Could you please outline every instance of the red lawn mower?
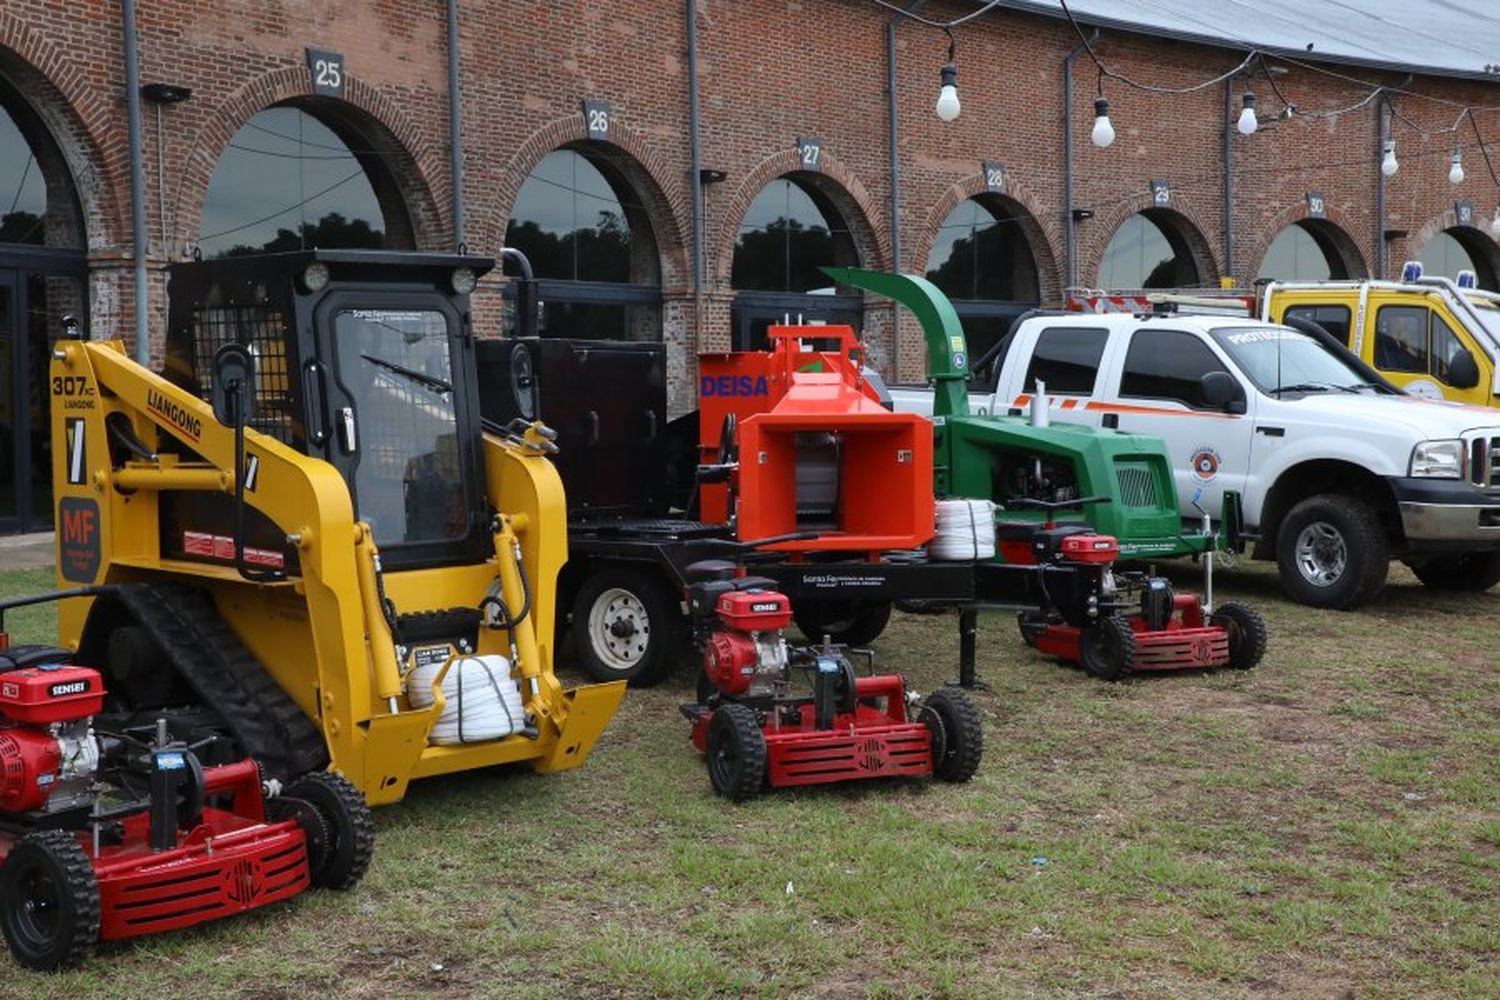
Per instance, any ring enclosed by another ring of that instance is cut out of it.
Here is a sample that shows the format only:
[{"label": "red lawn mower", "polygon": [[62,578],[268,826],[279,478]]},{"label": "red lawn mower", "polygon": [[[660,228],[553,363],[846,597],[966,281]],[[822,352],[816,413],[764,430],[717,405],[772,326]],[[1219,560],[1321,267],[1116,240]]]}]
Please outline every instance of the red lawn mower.
[{"label": "red lawn mower", "polygon": [[[1036,565],[1041,608],[1019,614],[1020,633],[1027,644],[1045,654],[1078,665],[1093,676],[1114,682],[1133,672],[1224,667],[1246,671],[1259,663],[1267,647],[1267,628],[1261,615],[1248,604],[1227,601],[1213,608],[1196,594],[1175,593],[1169,581],[1146,572],[1114,569],[1120,551],[1115,537],[1096,534],[1083,525],[1017,523],[997,525],[997,544],[1009,564]],[[1206,592],[1212,600],[1212,552],[1206,554]]]},{"label": "red lawn mower", "polygon": [[[829,783],[868,778],[928,776],[951,782],[967,782],[977,770],[982,753],[982,732],[978,711],[960,691],[944,688],[920,699],[898,674],[873,674],[873,654],[825,641],[811,646],[788,646],[783,630],[793,621],[790,600],[767,578],[744,575],[731,561],[711,560],[689,566],[688,598],[697,641],[704,657],[697,702],[681,708],[693,726],[690,739],[705,757],[714,791],[736,802],[755,797],[765,788]],[[865,659],[866,674],[857,674],[851,656]]]},{"label": "red lawn mower", "polygon": [[260,767],[250,758],[211,767],[199,763],[207,742],[190,745],[168,739],[166,720],[107,733],[94,727],[107,695],[98,671],[59,662],[68,652],[53,647],[11,646],[0,629],[0,928],[17,962],[44,972],[83,963],[99,940],[122,939],[184,927],[288,899],[313,886],[348,889],[364,875],[373,847],[373,820],[360,792],[344,778],[326,771],[306,774],[282,789],[277,782],[263,782]]}]

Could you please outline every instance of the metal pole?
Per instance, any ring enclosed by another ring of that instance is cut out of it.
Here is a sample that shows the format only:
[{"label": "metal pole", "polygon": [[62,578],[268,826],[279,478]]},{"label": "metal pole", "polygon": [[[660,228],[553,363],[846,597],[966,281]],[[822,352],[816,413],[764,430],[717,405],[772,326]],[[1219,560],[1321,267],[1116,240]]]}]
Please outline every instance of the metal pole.
[{"label": "metal pole", "polygon": [[1386,277],[1387,267],[1387,249],[1385,239],[1385,206],[1386,178],[1382,169],[1384,149],[1389,133],[1389,119],[1387,114],[1386,101],[1383,96],[1376,104],[1377,126],[1375,168],[1376,179],[1375,218],[1376,265],[1374,277],[1378,280],[1382,280]]},{"label": "metal pole", "polygon": [[[1065,289],[1076,285],[1076,248],[1073,191],[1073,146],[1071,105],[1073,93],[1072,78],[1072,67],[1077,57],[1087,51],[1087,45],[1081,44],[1071,50],[1063,59],[1063,127],[1064,201],[1066,257]],[[1089,40],[1089,45],[1098,38],[1100,32],[1095,28]]]},{"label": "metal pole", "polygon": [[986,688],[977,679],[977,609],[972,606],[966,606],[960,609],[959,618],[960,644],[960,670],[958,686],[965,689]]},{"label": "metal pole", "polygon": [[1223,204],[1224,276],[1234,277],[1234,227],[1233,220],[1232,133],[1231,118],[1233,111],[1233,78],[1225,81],[1223,131]]},{"label": "metal pole", "polygon": [[457,0],[447,0],[448,78],[448,97],[450,112],[450,170],[452,193],[453,236],[455,250],[461,251],[465,246],[465,217],[463,189],[460,66],[458,4]]},{"label": "metal pole", "polygon": [[136,30],[135,0],[122,0],[122,22],[126,79],[126,95],[130,178],[135,300],[136,360],[144,366],[150,364],[150,349],[147,318],[147,262],[148,248],[142,144],[139,60]]},{"label": "metal pole", "polygon": [[705,277],[705,216],[701,152],[701,125],[699,95],[697,45],[697,0],[686,0],[686,30],[687,34],[690,159],[690,180],[692,192],[693,236],[692,274],[694,301],[694,334],[691,354],[695,355],[700,348],[703,323],[703,285]]},{"label": "metal pole", "polygon": [[[890,173],[890,235],[892,255],[891,267],[892,273],[900,274],[902,255],[901,247],[899,138],[896,58],[896,21],[894,17],[888,20],[886,34],[888,117],[888,142]],[[896,324],[899,329],[899,317]]]}]

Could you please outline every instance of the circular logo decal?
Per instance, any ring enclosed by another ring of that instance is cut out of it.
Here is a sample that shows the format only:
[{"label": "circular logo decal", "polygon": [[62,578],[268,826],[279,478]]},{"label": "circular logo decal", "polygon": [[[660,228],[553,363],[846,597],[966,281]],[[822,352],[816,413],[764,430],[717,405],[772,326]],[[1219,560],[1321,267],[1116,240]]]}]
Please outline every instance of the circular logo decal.
[{"label": "circular logo decal", "polygon": [[1207,483],[1217,478],[1221,465],[1221,455],[1214,448],[1207,446],[1203,446],[1196,449],[1191,456],[1190,462],[1193,474],[1199,481]]}]

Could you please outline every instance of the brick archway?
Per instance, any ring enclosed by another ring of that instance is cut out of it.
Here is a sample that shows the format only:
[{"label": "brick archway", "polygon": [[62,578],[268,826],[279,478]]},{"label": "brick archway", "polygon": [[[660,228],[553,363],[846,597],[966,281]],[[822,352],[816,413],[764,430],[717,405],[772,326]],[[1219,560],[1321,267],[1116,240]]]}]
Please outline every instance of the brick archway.
[{"label": "brick archway", "polygon": [[[1037,269],[1040,302],[1060,302],[1062,295],[1062,278],[1053,248],[1063,243],[1055,218],[1027,188],[1006,175],[1004,190],[994,196],[1017,209],[1016,218],[1027,241]],[[918,233],[916,246],[925,254],[929,253],[937,238],[941,225],[950,213],[965,201],[989,193],[983,173],[977,172],[951,185],[937,200]]]},{"label": "brick archway", "polygon": [[864,185],[850,169],[826,149],[821,152],[821,170],[817,173],[805,171],[800,154],[793,148],[768,156],[749,172],[735,190],[717,228],[708,241],[709,264],[707,279],[710,286],[719,289],[730,289],[735,242],[739,228],[752,203],[766,185],[782,176],[795,173],[827,196],[847,224],[862,267],[877,270],[888,269],[891,254],[884,216]]},{"label": "brick archway", "polygon": [[412,242],[418,248],[431,249],[451,244],[450,189],[444,152],[423,142],[417,129],[385,94],[353,76],[345,76],[345,98],[339,99],[315,96],[306,68],[298,66],[271,71],[243,85],[215,108],[190,142],[191,155],[179,164],[174,216],[179,237],[197,241],[204,203],[215,166],[233,138],[256,114],[274,106],[291,104],[358,137],[365,148],[380,150],[379,163],[398,193],[410,225]]},{"label": "brick archway", "polygon": [[[1488,276],[1493,280],[1500,277],[1500,246],[1482,227],[1482,220],[1477,210],[1473,222],[1467,226],[1461,225],[1455,207],[1449,207],[1423,224],[1406,243],[1405,259],[1416,259],[1431,240],[1441,233],[1451,233],[1469,255],[1480,259],[1476,260],[1476,269],[1482,273],[1488,269]],[[1398,259],[1393,262],[1399,272],[1402,261]]]},{"label": "brick archway", "polygon": [[[42,122],[63,156],[83,214],[84,239],[89,250],[107,251],[130,244],[128,195],[128,151],[122,144],[102,145],[87,123],[108,123],[117,111],[103,89],[89,86],[90,73],[67,56],[59,47],[40,37],[19,14],[0,9],[0,70],[23,95]],[[110,178],[116,178],[127,187],[123,192]]]},{"label": "brick archway", "polygon": [[642,135],[617,121],[610,121],[608,141],[589,140],[583,115],[573,114],[556,120],[532,133],[512,156],[494,190],[475,199],[471,213],[479,216],[471,228],[480,236],[479,251],[494,252],[503,245],[504,235],[522,185],[545,156],[563,147],[573,147],[582,152],[598,152],[606,156],[640,198],[653,228],[661,266],[661,278],[664,295],[684,291],[692,282],[687,220],[692,216],[685,185],[665,182],[673,173],[658,150],[658,144],[647,141]]},{"label": "brick archway", "polygon": [[[1324,216],[1316,217],[1309,213],[1306,203],[1302,202],[1285,208],[1266,228],[1260,229],[1254,251],[1250,258],[1257,273],[1276,238],[1288,227],[1300,222],[1317,224],[1320,233],[1328,238],[1338,250],[1352,278],[1368,277],[1370,272],[1364,252],[1351,235],[1351,228],[1347,216],[1334,206],[1325,205]],[[1242,279],[1240,284],[1249,284]]]},{"label": "brick archway", "polygon": [[1200,283],[1206,286],[1216,285],[1223,271],[1221,259],[1206,236],[1201,210],[1192,205],[1191,200],[1174,192],[1170,205],[1158,208],[1151,192],[1147,191],[1117,203],[1101,216],[1096,216],[1089,225],[1097,226],[1096,235],[1090,237],[1086,244],[1088,267],[1080,261],[1079,273],[1093,274],[1096,284],[1105,251],[1117,231],[1131,216],[1150,211],[1158,214],[1158,221],[1167,221],[1184,241],[1199,274]]}]

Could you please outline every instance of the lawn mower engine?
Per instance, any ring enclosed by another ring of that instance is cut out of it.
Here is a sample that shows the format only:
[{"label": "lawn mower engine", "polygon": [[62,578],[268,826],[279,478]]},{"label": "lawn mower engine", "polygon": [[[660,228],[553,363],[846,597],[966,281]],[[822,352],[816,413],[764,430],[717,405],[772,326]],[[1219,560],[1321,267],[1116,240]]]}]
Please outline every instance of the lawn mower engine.
[{"label": "lawn mower engine", "polygon": [[1020,614],[1020,629],[1024,642],[1045,654],[1080,665],[1089,673],[1104,680],[1117,680],[1134,671],[1159,671],[1227,666],[1243,670],[1256,666],[1265,652],[1268,637],[1264,621],[1257,611],[1244,603],[1226,602],[1209,611],[1198,594],[1176,594],[1169,581],[1148,572],[1115,570],[1118,546],[1113,537],[1095,534],[1084,526],[1024,526],[1030,554],[1041,575],[1040,591],[1047,599],[1045,607]]},{"label": "lawn mower engine", "polygon": [[16,960],[31,968],[50,970],[82,962],[100,939],[121,939],[187,926],[293,897],[312,885],[352,886],[368,863],[374,828],[361,794],[342,777],[326,773],[305,775],[269,801],[265,794],[282,791],[275,782],[263,785],[259,765],[248,759],[216,767],[202,767],[194,748],[167,739],[165,721],[136,732],[100,733],[94,723],[106,697],[101,675],[93,668],[52,663],[17,667],[15,659],[1,656],[0,701],[0,927]]},{"label": "lawn mower engine", "polygon": [[[958,691],[944,688],[923,699],[908,690],[902,676],[873,674],[873,654],[825,641],[811,646],[788,646],[784,631],[792,620],[792,605],[770,579],[737,575],[732,563],[713,561],[689,566],[688,598],[703,663],[696,703],[681,708],[693,726],[691,740],[705,757],[714,791],[737,802],[753,797],[765,787],[819,784],[866,778],[931,775],[949,782],[967,781],[977,769],[983,748],[978,710]],[[865,659],[866,673],[857,673],[852,655]]]}]

